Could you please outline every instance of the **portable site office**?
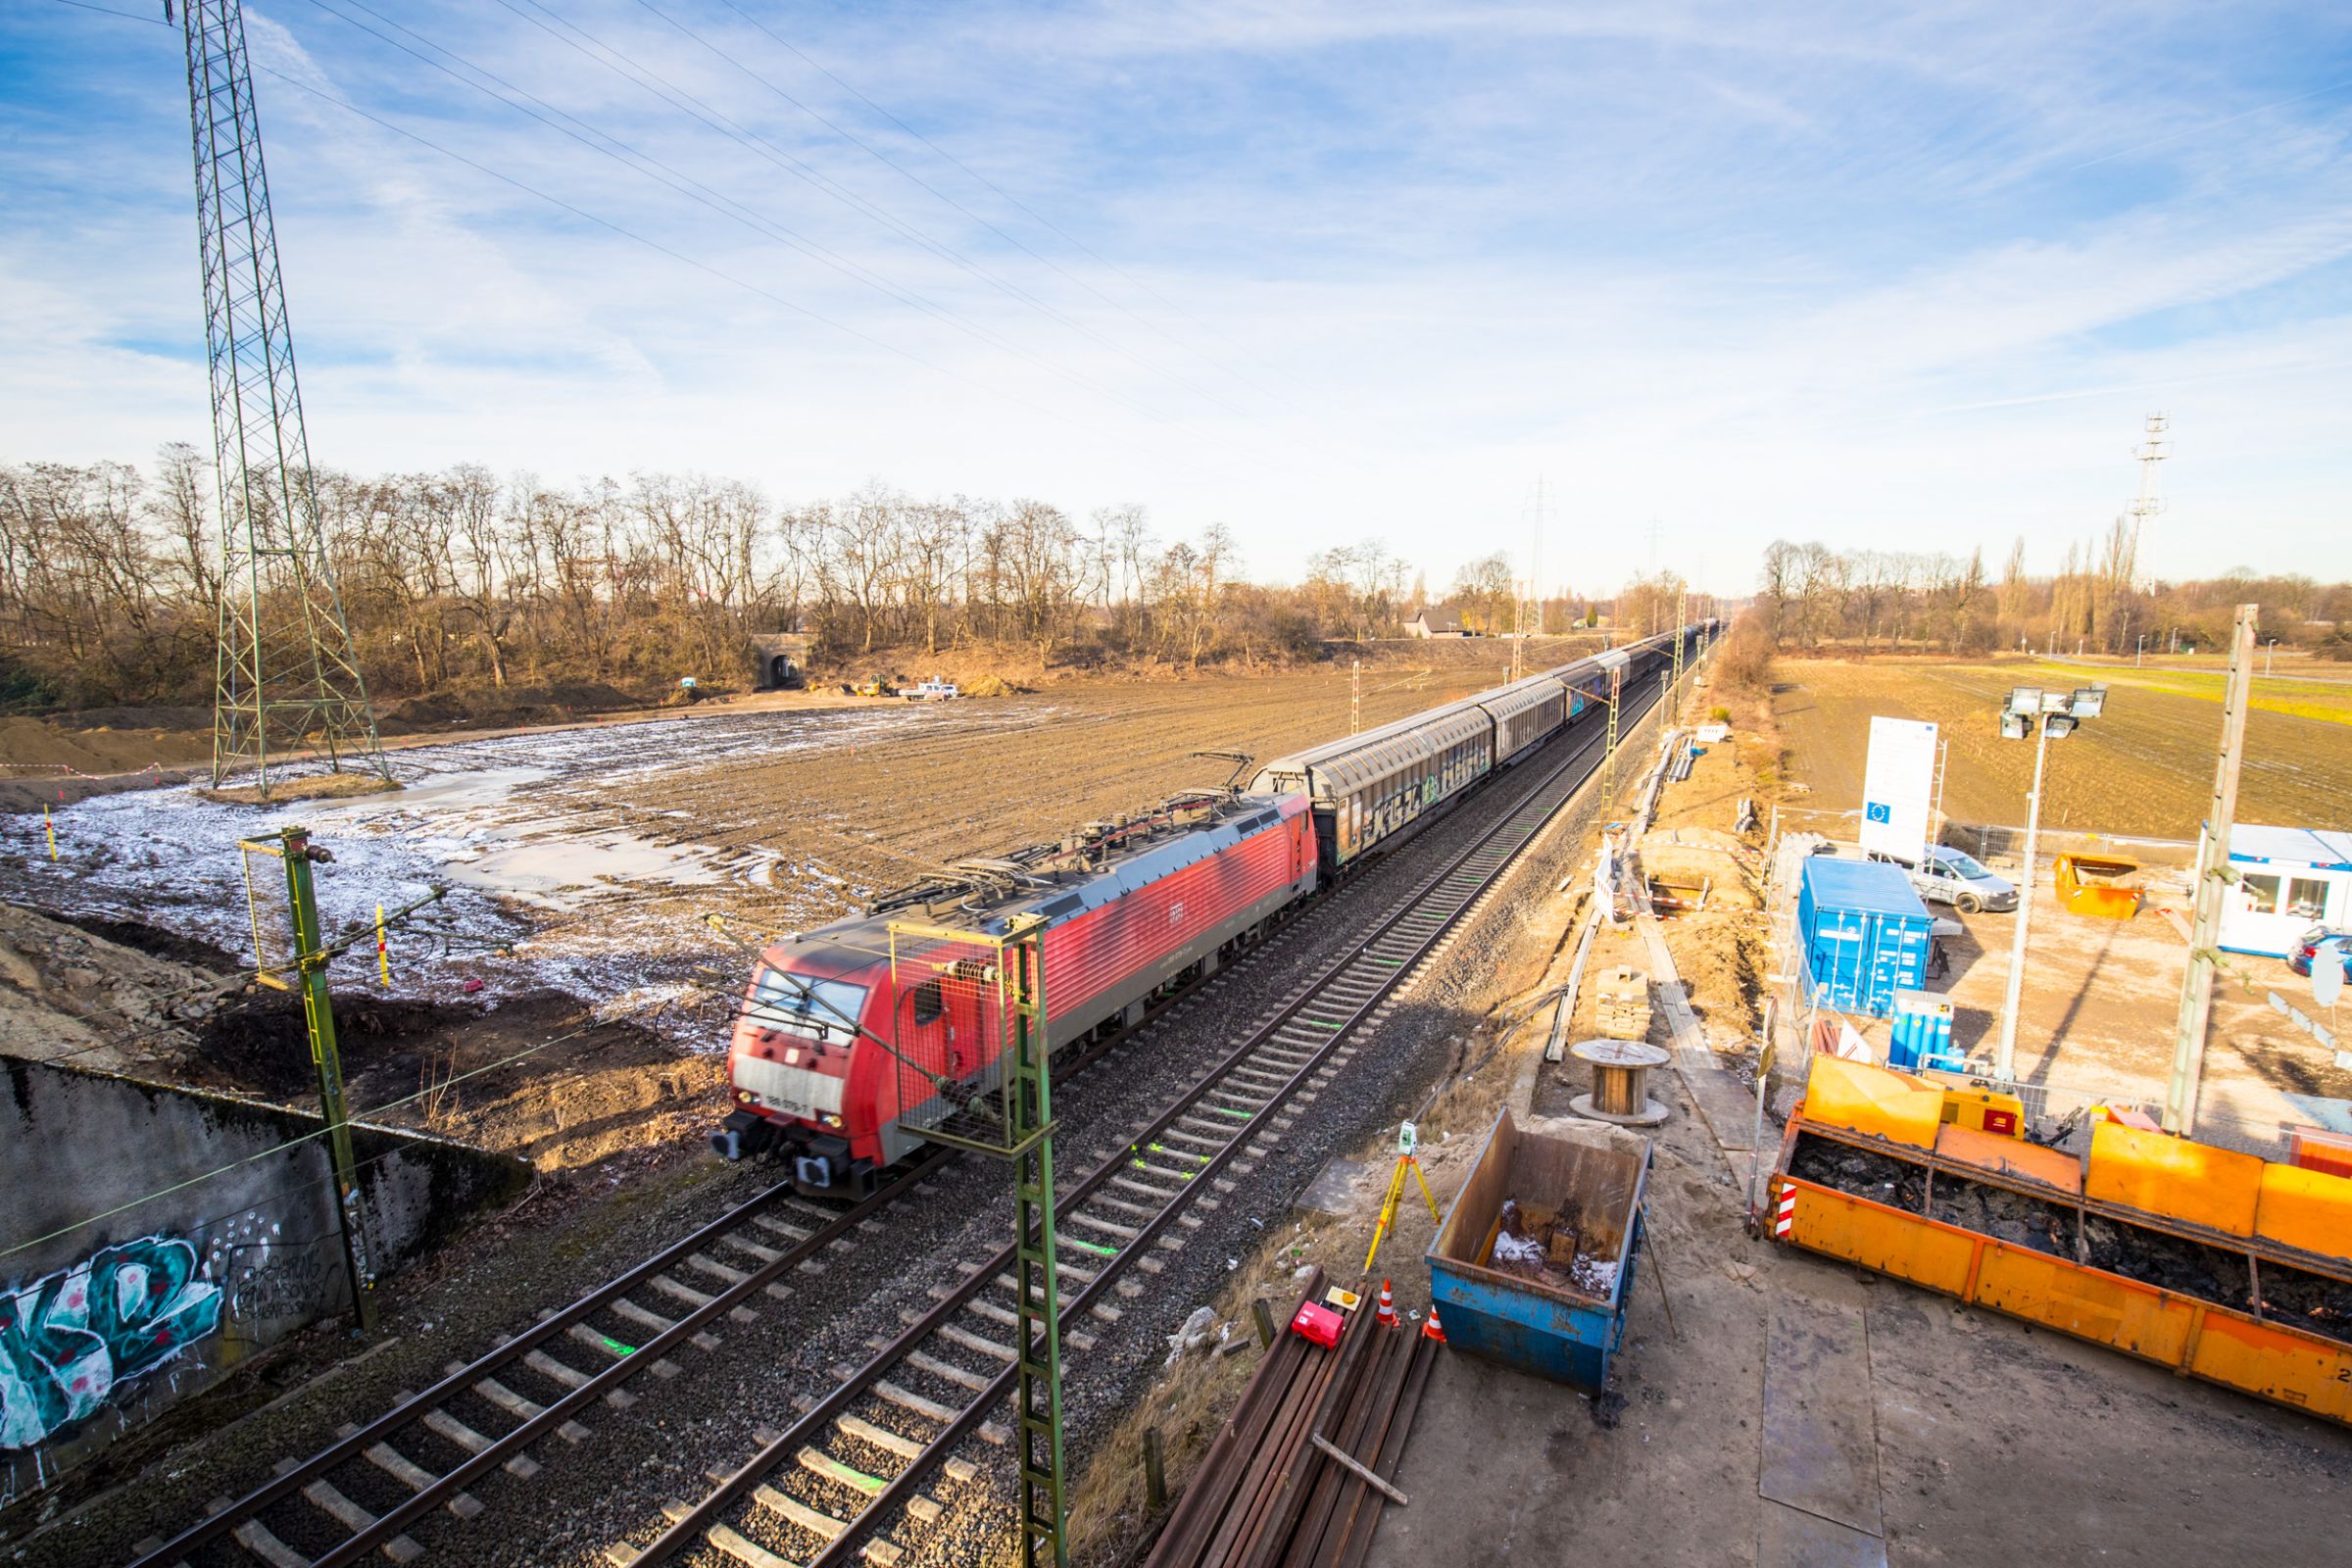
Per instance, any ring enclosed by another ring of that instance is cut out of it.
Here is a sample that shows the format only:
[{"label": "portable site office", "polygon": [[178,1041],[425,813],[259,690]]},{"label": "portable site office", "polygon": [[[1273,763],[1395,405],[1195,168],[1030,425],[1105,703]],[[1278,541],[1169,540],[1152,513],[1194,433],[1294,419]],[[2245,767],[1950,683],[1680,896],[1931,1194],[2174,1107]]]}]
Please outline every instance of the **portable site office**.
[{"label": "portable site office", "polygon": [[2219,945],[2229,952],[2285,957],[2290,946],[2316,923],[2339,929],[2352,928],[2352,832],[2241,824],[2230,829],[2230,861],[2238,878],[2224,893]]},{"label": "portable site office", "polygon": [[1816,856],[1804,860],[1798,900],[1799,937],[1807,995],[1820,997],[1830,1006],[1881,1017],[1892,1013],[1896,992],[1924,988],[1934,921],[1903,872],[1894,865]]}]

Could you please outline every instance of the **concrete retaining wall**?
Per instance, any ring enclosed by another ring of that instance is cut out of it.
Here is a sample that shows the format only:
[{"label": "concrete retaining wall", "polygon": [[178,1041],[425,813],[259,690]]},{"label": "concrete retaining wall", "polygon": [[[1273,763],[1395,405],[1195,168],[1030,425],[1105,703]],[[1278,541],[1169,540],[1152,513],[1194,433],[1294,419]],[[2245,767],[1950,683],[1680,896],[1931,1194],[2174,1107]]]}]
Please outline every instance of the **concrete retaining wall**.
[{"label": "concrete retaining wall", "polygon": [[[318,1116],[57,1064],[8,1060],[0,1118],[0,1507],[37,1489],[183,1396],[207,1386],[261,1349],[350,1303]],[[368,1256],[377,1276],[397,1271],[487,1205],[520,1193],[532,1176],[526,1162],[393,1129],[354,1127]]]}]

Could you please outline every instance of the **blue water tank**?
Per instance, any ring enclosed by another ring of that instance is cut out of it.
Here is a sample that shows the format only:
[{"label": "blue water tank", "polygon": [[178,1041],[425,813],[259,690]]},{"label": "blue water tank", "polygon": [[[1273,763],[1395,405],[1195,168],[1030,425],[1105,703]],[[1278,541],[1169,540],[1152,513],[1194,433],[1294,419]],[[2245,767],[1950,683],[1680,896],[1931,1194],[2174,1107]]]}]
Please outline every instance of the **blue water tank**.
[{"label": "blue water tank", "polygon": [[1806,995],[1840,1010],[1885,1017],[1892,1011],[1896,991],[1924,988],[1933,919],[1903,870],[1889,863],[1815,857],[1805,860],[1799,893],[1799,943]]},{"label": "blue water tank", "polygon": [[1924,991],[1902,990],[1895,994],[1887,1066],[1904,1071],[1933,1068],[1950,1071],[1962,1070],[1965,1064],[1952,1045],[1953,1004],[1947,998]]}]

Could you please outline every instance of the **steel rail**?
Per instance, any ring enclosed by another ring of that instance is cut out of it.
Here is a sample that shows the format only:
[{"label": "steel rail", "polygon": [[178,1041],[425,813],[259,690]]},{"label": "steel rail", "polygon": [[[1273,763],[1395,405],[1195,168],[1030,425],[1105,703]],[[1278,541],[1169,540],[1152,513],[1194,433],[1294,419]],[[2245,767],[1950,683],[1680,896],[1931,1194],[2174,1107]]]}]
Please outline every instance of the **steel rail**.
[{"label": "steel rail", "polygon": [[[773,1202],[793,1193],[793,1183],[784,1180],[754,1197],[469,1363],[135,1560],[128,1568],[162,1568],[212,1543],[398,1432],[404,1432],[486,1377],[523,1357],[750,1221]],[[704,1330],[710,1321],[827,1248],[946,1162],[954,1152],[940,1148],[906,1168],[901,1177],[836,1217],[625,1355],[385,1513],[315,1562],[315,1568],[350,1563],[385,1543],[490,1469],[508,1460]]]},{"label": "steel rail", "polygon": [[[1122,1273],[1255,1138],[1264,1122],[1328,1066],[1329,1060],[1454,931],[1540,831],[1597,770],[1597,731],[1589,731],[1585,742],[1544,775],[1471,844],[1390,906],[1373,929],[1333,960],[1111,1156],[1056,1200],[1067,1212],[1129,1167],[1131,1161],[1312,1006],[1328,1003],[1336,983],[1372,957],[1383,971],[1335,1027],[1319,1020],[1328,1037],[1254,1112],[1248,1127],[1200,1164],[1169,1200],[1059,1310],[1064,1329],[1074,1326]],[[667,1530],[628,1559],[634,1568],[665,1562],[697,1544],[726,1514],[996,1280],[1014,1260],[1016,1249],[1006,1245],[694,1505],[673,1517]],[[828,1568],[844,1562],[1008,1396],[1018,1376],[1017,1362],[999,1373],[808,1562],[807,1568]],[[1369,950],[1397,936],[1407,920],[1436,917],[1399,959],[1381,959]],[[1501,858],[1466,883],[1459,881],[1472,862],[1501,848]],[[1637,723],[1658,701],[1654,692],[1634,710]],[[1553,788],[1582,763],[1590,763],[1554,795]]]}]

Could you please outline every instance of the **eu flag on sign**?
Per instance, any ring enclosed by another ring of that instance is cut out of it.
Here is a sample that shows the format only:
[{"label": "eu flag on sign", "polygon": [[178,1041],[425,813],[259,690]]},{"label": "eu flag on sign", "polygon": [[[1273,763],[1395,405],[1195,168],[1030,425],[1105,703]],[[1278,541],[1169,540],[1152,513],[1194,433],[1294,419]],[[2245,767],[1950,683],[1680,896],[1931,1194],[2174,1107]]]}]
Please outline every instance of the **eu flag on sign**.
[{"label": "eu flag on sign", "polygon": [[1869,821],[1877,823],[1891,823],[1891,810],[1888,805],[1877,803],[1866,803],[1866,816]]}]

